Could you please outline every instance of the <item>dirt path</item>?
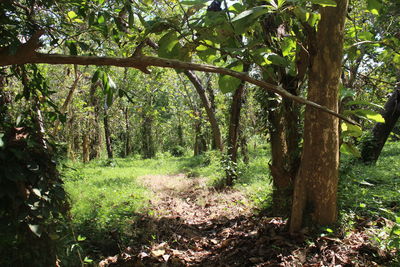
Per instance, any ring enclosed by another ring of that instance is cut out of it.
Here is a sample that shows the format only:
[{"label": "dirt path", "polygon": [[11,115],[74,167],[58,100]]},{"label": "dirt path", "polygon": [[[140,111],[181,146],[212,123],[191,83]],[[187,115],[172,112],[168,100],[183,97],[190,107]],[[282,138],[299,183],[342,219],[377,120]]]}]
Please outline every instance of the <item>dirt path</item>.
[{"label": "dirt path", "polygon": [[[381,251],[371,251],[373,247],[368,244],[368,235],[363,232],[354,231],[351,235],[342,239],[322,236],[307,243],[303,241],[312,238],[306,232],[290,237],[285,229],[285,223],[279,218],[271,218],[252,215],[252,208],[250,202],[243,193],[233,190],[218,192],[206,186],[206,178],[189,178],[182,174],[178,175],[149,175],[139,178],[142,184],[154,191],[154,197],[151,201],[153,210],[149,216],[145,216],[133,225],[134,228],[142,231],[142,237],[138,237],[139,243],[133,244],[118,255],[104,259],[99,266],[124,266],[128,267],[157,266],[290,266],[377,266],[377,262],[365,255]],[[354,260],[360,264],[353,265]]]}]

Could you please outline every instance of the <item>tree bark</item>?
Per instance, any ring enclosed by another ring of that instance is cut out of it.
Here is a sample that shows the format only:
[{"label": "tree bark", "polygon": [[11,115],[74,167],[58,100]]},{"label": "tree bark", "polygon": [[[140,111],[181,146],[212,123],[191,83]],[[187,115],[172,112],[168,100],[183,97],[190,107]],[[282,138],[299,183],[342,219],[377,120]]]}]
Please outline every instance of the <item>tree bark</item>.
[{"label": "tree bark", "polygon": [[[339,120],[335,117],[329,116],[325,113],[320,113],[313,109],[306,107],[305,113],[303,150],[300,167],[295,182],[292,210],[290,221],[290,232],[298,232],[303,224],[303,216],[310,217],[313,222],[319,225],[327,225],[336,222],[337,216],[337,192],[339,157]],[[338,110],[338,95],[341,72],[341,66],[343,55],[343,46],[344,26],[347,10],[347,0],[336,0],[337,7],[320,7],[321,19],[318,25],[318,31],[310,30],[308,34],[309,42],[310,61],[308,97],[310,101],[318,103],[327,107],[335,112]]]},{"label": "tree bark", "polygon": [[[242,81],[236,90],[233,96],[230,113],[230,120],[229,124],[227,146],[228,146],[227,150],[227,154],[229,161],[230,168],[226,168],[226,186],[232,186],[235,179],[237,179],[236,165],[237,165],[238,140],[239,130],[240,116],[242,105],[242,99],[245,87],[245,83],[246,82]],[[244,66],[244,71],[247,72],[249,68],[248,64],[247,66]]]},{"label": "tree bark", "polygon": [[155,155],[155,150],[154,146],[152,129],[153,119],[145,115],[143,115],[142,128],[142,156],[144,159],[153,158]]},{"label": "tree bark", "polygon": [[126,107],[124,108],[125,126],[125,137],[124,156],[127,157],[131,152],[130,135],[130,130],[129,115],[129,111],[128,107]]},{"label": "tree bark", "polygon": [[112,159],[113,157],[112,143],[110,130],[108,116],[108,109],[107,104],[105,104],[104,109],[104,119],[103,117],[104,123],[105,136],[107,155],[108,155],[108,159]]},{"label": "tree bark", "polygon": [[380,155],[385,143],[394,127],[400,116],[400,86],[398,86],[390,96],[384,107],[384,109],[381,113],[386,122],[382,123],[376,123],[371,132],[371,137],[366,140],[362,145],[361,150],[362,161],[367,164],[371,164],[376,163]]},{"label": "tree bark", "polygon": [[[82,74],[77,72],[77,68],[75,65],[75,78],[73,83],[71,86],[67,96],[62,106],[59,111],[60,111],[61,114],[63,114],[67,111],[68,107],[72,100],[73,96],[74,93],[78,85],[79,81],[82,76]],[[55,122],[54,129],[52,135],[55,137],[59,130],[60,120],[56,120]]]},{"label": "tree bark", "polygon": [[202,104],[206,111],[207,117],[212,129],[213,139],[217,148],[221,151],[223,151],[223,144],[222,137],[218,122],[216,118],[215,113],[209,100],[206,94],[206,91],[198,77],[191,71],[187,70],[188,71],[184,71],[185,74],[192,83],[196,90],[201,100]]}]

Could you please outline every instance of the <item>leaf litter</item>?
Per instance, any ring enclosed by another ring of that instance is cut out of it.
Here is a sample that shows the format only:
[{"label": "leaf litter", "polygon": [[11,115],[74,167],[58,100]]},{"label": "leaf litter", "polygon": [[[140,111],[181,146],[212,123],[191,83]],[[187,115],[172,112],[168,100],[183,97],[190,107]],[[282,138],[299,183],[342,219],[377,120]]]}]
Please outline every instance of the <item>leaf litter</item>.
[{"label": "leaf litter", "polygon": [[371,236],[368,232],[369,226],[363,221],[352,231],[341,237],[316,235],[311,233],[306,229],[296,235],[291,235],[287,232],[285,220],[277,217],[273,218],[253,213],[254,208],[244,193],[233,189],[218,191],[206,186],[206,179],[201,177],[189,178],[182,174],[176,175],[148,175],[140,178],[143,184],[151,189],[155,196],[150,202],[154,211],[133,223],[132,227],[146,234],[139,235],[132,245],[125,248],[118,255],[107,257],[99,263],[100,267],[113,266],[133,267],[154,266],[271,266],[304,266],[309,267],[332,266],[385,266],[394,256],[394,251],[385,251],[371,241]]}]

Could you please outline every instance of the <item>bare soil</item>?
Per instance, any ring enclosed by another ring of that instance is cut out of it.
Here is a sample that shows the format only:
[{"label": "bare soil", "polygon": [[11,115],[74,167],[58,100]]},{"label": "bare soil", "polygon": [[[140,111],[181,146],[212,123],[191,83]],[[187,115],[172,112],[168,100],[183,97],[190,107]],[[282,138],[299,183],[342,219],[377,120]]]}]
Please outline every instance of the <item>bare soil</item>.
[{"label": "bare soil", "polygon": [[[120,254],[106,258],[101,262],[99,266],[386,266],[393,255],[379,248],[371,242],[367,224],[376,225],[376,222],[362,221],[357,229],[343,236],[330,236],[312,235],[307,229],[295,236],[288,234],[285,227],[287,223],[280,218],[274,218],[252,214],[253,208],[251,203],[242,192],[235,190],[216,191],[206,185],[206,179],[200,177],[190,178],[182,174],[176,175],[148,175],[140,178],[141,182],[152,190],[155,196],[151,203],[154,211],[149,215],[143,217],[133,225],[143,233],[132,245],[122,249]],[[383,226],[388,222],[383,220],[379,222]]]}]

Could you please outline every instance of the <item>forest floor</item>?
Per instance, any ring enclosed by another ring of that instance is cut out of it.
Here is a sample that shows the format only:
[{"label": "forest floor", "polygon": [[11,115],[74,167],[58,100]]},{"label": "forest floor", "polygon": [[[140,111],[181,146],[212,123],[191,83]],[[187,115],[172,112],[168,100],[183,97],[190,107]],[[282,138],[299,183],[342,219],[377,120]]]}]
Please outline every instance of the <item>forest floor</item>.
[{"label": "forest floor", "polygon": [[379,218],[372,221],[364,219],[358,221],[353,229],[344,233],[334,233],[329,228],[323,233],[316,234],[306,229],[296,236],[290,236],[285,229],[286,222],[281,219],[253,213],[252,203],[244,193],[236,189],[218,191],[207,185],[204,177],[188,177],[184,174],[174,174],[172,175],[146,175],[138,177],[138,182],[153,191],[153,197],[149,200],[153,212],[133,222],[133,228],[141,230],[143,240],[136,240],[131,246],[120,248],[120,253],[102,260],[99,266],[386,266],[393,255],[371,239],[371,231],[376,227],[389,227],[391,222],[383,218]]}]

